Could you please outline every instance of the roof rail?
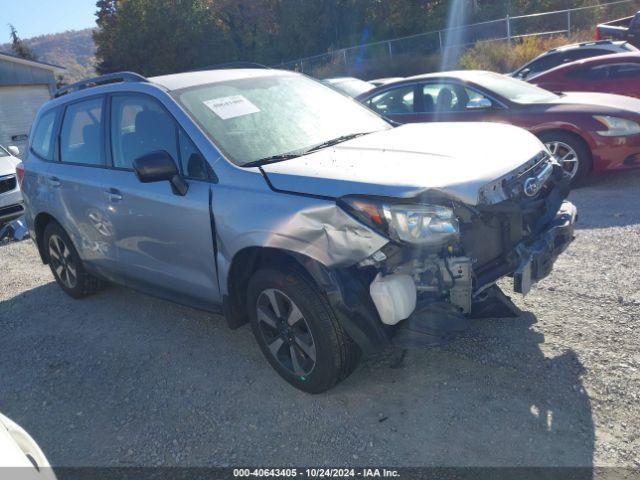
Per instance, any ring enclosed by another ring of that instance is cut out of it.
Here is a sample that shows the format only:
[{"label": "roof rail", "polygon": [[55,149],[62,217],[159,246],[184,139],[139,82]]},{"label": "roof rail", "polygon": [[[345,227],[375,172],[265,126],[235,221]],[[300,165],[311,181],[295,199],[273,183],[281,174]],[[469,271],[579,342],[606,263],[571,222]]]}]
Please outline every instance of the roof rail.
[{"label": "roof rail", "polygon": [[93,87],[112,83],[125,82],[149,82],[146,78],[136,73],[127,71],[123,72],[112,73],[96,77],[85,79],[67,86],[59,88],[54,95],[54,99],[70,93]]},{"label": "roof rail", "polygon": [[222,69],[247,68],[269,69],[271,68],[260,63],[245,61],[234,61],[220,64],[209,65],[191,70],[192,71],[200,71]]}]

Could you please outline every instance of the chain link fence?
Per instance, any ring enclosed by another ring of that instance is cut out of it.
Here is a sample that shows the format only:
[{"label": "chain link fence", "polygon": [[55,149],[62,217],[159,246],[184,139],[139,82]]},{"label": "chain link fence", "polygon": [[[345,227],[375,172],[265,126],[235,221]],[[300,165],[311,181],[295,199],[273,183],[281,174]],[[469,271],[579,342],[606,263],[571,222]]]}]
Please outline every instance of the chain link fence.
[{"label": "chain link fence", "polygon": [[[355,46],[279,64],[274,67],[302,72],[322,78],[328,72],[333,73],[350,74],[358,70],[365,70],[368,64],[388,61],[400,56],[409,56],[423,57],[436,54],[446,54],[448,49],[460,50],[472,45],[479,41],[512,41],[530,36],[571,35],[578,31],[589,29],[595,31],[596,24],[634,14],[640,7],[640,0],[618,0],[604,4],[556,11],[509,17],[450,28]],[[456,65],[447,65],[451,68]]]}]

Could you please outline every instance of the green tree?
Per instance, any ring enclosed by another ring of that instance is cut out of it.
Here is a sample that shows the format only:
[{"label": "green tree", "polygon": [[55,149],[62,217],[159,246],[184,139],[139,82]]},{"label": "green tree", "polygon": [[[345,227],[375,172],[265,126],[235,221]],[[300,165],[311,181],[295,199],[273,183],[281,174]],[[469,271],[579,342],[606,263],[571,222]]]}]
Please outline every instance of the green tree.
[{"label": "green tree", "polygon": [[37,58],[33,51],[25,44],[23,40],[19,38],[17,31],[13,25],[9,24],[11,40],[11,48],[14,54],[23,59],[37,61]]}]

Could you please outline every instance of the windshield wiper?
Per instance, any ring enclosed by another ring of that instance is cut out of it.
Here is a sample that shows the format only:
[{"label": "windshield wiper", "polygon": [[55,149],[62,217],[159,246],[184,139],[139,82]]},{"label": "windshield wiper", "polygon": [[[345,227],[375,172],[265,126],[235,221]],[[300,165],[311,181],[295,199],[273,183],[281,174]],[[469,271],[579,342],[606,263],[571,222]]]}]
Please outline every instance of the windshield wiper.
[{"label": "windshield wiper", "polygon": [[281,161],[288,160],[299,157],[301,153],[286,153],[282,154],[278,154],[253,161],[242,164],[242,167],[255,167],[267,164]]},{"label": "windshield wiper", "polygon": [[360,133],[355,133],[341,136],[321,143],[313,146],[305,150],[304,153],[305,154],[335,145],[352,139],[361,136],[366,135],[371,132],[358,132]]},{"label": "windshield wiper", "polygon": [[360,132],[341,136],[312,146],[311,147],[291,152],[270,156],[243,164],[242,167],[254,167],[296,158],[321,149],[326,148],[363,135],[366,135],[371,132]]}]

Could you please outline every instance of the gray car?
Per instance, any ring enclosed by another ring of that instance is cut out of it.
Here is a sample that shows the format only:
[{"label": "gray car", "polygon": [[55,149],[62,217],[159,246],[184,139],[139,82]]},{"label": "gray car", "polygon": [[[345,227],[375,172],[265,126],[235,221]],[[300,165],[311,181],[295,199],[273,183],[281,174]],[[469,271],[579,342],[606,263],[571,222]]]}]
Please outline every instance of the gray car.
[{"label": "gray car", "polygon": [[568,181],[561,167],[536,137],[517,127],[489,123],[392,125],[358,103],[301,74],[267,69],[220,69],[147,78],[131,73],[112,74],[69,86],[41,108],[35,120],[24,165],[23,191],[30,233],[61,289],[76,299],[96,292],[105,282],[113,282],[186,305],[224,315],[231,329],[249,322],[260,347],[273,368],[293,386],[308,392],[326,391],[353,371],[361,354],[375,352],[394,344],[403,348],[431,346],[446,341],[468,325],[469,318],[510,305],[494,284],[501,277],[513,274],[515,291],[526,293],[534,282],[549,274],[554,261],[573,239],[576,210],[567,200]]}]

